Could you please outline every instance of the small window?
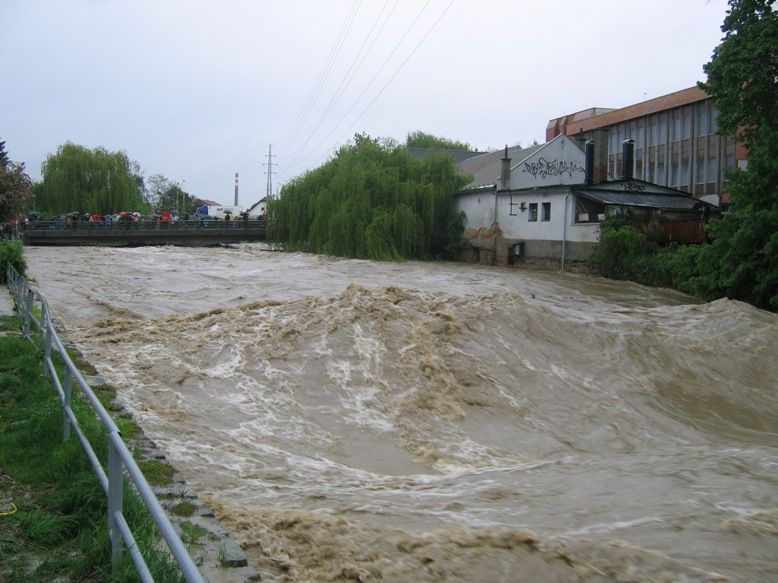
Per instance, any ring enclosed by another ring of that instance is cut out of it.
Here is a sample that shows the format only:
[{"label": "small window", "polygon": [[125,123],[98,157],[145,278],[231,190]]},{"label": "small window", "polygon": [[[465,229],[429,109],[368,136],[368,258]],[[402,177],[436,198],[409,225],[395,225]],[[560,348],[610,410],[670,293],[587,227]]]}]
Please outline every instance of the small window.
[{"label": "small window", "polygon": [[544,202],[543,204],[542,202],[541,217],[541,221],[550,221],[551,209],[551,203],[549,202]]},{"label": "small window", "polygon": [[537,221],[538,213],[538,204],[536,203],[530,203],[529,206],[529,215],[528,220],[531,222]]}]

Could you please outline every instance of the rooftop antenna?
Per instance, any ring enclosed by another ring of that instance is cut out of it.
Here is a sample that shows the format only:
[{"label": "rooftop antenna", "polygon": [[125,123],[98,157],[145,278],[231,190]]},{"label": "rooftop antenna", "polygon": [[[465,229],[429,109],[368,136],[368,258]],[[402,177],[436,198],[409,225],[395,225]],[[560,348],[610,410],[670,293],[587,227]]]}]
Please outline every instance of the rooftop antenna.
[{"label": "rooftop antenna", "polygon": [[262,164],[268,168],[265,172],[267,176],[267,183],[266,196],[268,200],[273,199],[272,184],[272,175],[276,173],[272,169],[273,166],[278,164],[272,161],[273,156],[272,151],[272,145],[271,143],[267,156],[268,162]]}]

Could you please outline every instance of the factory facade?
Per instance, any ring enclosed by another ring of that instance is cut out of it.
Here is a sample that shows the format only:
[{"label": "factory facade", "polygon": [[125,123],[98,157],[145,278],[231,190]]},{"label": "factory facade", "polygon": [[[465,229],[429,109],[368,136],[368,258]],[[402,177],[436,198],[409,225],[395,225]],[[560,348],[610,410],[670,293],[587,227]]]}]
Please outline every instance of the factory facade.
[{"label": "factory facade", "polygon": [[633,176],[646,182],[679,190],[725,209],[728,203],[726,170],[746,166],[746,153],[733,137],[718,136],[718,111],[709,95],[696,86],[619,109],[592,108],[550,120],[546,129],[546,141],[562,134],[574,139],[582,146],[589,139],[604,148],[608,174],[612,176],[624,176],[622,146],[625,140],[634,140],[635,150]]}]

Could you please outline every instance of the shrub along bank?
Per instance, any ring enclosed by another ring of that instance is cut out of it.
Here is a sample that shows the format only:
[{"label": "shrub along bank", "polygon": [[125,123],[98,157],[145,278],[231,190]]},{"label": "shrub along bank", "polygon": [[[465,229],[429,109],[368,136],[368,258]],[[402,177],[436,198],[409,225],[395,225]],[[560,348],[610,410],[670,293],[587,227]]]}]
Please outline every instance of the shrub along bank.
[{"label": "shrub along bank", "polygon": [[759,304],[750,297],[731,296],[713,285],[710,281],[719,276],[714,269],[706,269],[705,258],[709,256],[712,248],[711,244],[693,245],[683,245],[673,244],[665,246],[657,244],[648,231],[638,229],[628,214],[609,216],[601,225],[600,242],[594,246],[588,262],[595,272],[612,279],[627,280],[651,286],[673,288],[708,301],[726,296],[747,301],[765,309],[776,311],[778,305]]},{"label": "shrub along bank", "polygon": [[0,240],[0,283],[6,283],[6,277],[7,265],[11,264],[20,275],[24,275],[26,271],[26,261],[23,254],[22,244],[18,242],[6,240]]},{"label": "shrub along bank", "polygon": [[[54,388],[43,372],[41,352],[18,333],[18,318],[0,317],[0,580],[26,583],[31,580],[116,581],[137,581],[137,574],[126,551],[120,575],[111,577],[111,549],[106,522],[106,497],[77,438],[62,441],[62,409]],[[181,581],[180,573],[167,555],[154,548],[159,537],[156,527],[137,496],[128,488],[125,492],[125,513],[156,581]],[[73,408],[86,435],[103,463],[107,454],[107,438],[94,414],[83,399],[74,397]]]}]

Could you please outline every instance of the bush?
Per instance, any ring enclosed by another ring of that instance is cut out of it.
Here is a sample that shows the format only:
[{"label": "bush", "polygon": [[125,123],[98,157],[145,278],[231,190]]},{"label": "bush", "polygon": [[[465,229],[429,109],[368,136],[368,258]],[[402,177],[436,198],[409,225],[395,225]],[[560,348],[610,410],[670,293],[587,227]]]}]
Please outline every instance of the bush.
[{"label": "bush", "polygon": [[21,276],[26,274],[26,262],[23,253],[23,249],[21,243],[10,241],[0,241],[0,283],[6,283],[6,277],[7,265],[11,264]]},{"label": "bush", "polygon": [[640,232],[632,225],[627,217],[620,215],[615,215],[602,222],[600,242],[593,248],[589,258],[590,264],[603,276],[614,279],[628,279],[638,281],[643,279],[642,274],[652,270],[651,259],[656,250],[656,244],[648,240],[645,234]]}]

